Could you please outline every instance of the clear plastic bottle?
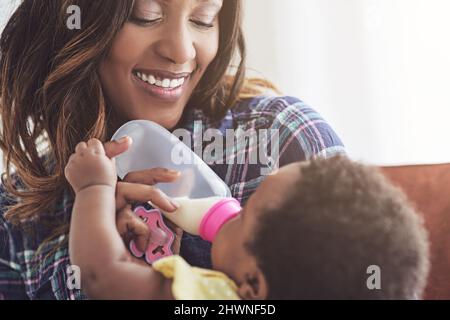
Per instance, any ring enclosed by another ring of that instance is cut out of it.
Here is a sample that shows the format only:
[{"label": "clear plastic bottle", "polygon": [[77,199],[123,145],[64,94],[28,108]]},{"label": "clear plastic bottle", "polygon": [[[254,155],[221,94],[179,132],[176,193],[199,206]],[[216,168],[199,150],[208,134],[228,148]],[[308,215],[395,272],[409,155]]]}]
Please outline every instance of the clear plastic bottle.
[{"label": "clear plastic bottle", "polygon": [[231,193],[228,187],[203,160],[199,157],[187,146],[175,136],[161,126],[153,122],[146,120],[135,120],[125,124],[113,135],[112,140],[117,140],[125,136],[129,136],[133,139],[133,143],[128,151],[116,157],[116,164],[118,176],[122,179],[128,172],[160,167],[181,171],[181,177],[176,181],[172,183],[162,183],[155,185],[161,190],[170,197],[188,197],[192,199],[205,198],[217,196],[220,197],[230,197]]}]

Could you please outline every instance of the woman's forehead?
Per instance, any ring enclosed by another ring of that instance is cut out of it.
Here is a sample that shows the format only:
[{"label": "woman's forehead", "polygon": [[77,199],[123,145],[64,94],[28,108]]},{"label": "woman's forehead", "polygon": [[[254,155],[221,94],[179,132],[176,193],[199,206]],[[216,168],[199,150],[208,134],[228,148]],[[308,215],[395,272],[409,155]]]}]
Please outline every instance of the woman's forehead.
[{"label": "woman's forehead", "polygon": [[222,6],[223,2],[223,0],[194,0],[195,2],[200,3],[205,3],[217,6],[219,7]]}]

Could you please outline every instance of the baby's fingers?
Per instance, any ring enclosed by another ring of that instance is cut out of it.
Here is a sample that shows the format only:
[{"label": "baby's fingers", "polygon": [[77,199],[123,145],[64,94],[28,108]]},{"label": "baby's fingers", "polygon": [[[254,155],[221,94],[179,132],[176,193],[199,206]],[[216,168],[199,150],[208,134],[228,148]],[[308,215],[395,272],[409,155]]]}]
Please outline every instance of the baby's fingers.
[{"label": "baby's fingers", "polygon": [[93,138],[88,141],[87,146],[97,154],[105,154],[105,151],[102,143],[97,139]]},{"label": "baby's fingers", "polygon": [[137,247],[139,251],[145,252],[148,246],[150,240],[151,234],[147,224],[144,223],[141,219],[134,215],[132,216],[134,216],[132,220],[130,220],[128,227],[129,232],[131,235],[131,239],[133,240]]},{"label": "baby's fingers", "polygon": [[148,245],[150,238],[150,231],[147,225],[140,218],[135,215],[131,209],[131,206],[127,206],[127,207],[120,211],[117,217],[117,228],[122,238],[127,245],[132,239],[140,251],[145,251]]},{"label": "baby's fingers", "polygon": [[80,153],[86,150],[87,148],[87,143],[83,141],[79,143],[78,143],[75,149],[76,154],[77,153]]}]

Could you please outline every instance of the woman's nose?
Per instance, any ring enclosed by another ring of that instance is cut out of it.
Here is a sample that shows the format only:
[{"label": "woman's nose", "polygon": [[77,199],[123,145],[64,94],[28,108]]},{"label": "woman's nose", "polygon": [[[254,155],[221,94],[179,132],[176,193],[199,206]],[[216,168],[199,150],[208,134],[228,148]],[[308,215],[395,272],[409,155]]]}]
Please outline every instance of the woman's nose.
[{"label": "woman's nose", "polygon": [[188,26],[181,25],[175,26],[167,25],[167,31],[164,32],[164,36],[159,42],[157,46],[157,51],[160,56],[166,59],[175,64],[181,65],[186,63],[196,58],[196,52],[192,36]]}]

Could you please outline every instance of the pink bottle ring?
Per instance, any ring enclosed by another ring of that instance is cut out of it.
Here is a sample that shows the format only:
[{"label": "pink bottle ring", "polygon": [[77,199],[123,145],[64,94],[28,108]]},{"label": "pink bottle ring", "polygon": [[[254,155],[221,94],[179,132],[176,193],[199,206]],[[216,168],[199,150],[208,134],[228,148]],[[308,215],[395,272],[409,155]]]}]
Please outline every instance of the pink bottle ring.
[{"label": "pink bottle ring", "polygon": [[226,222],[235,217],[239,214],[242,208],[241,207],[239,201],[233,198],[225,198],[214,204],[207,212],[204,216],[200,224],[199,233],[202,239],[212,242],[221,228]]}]

